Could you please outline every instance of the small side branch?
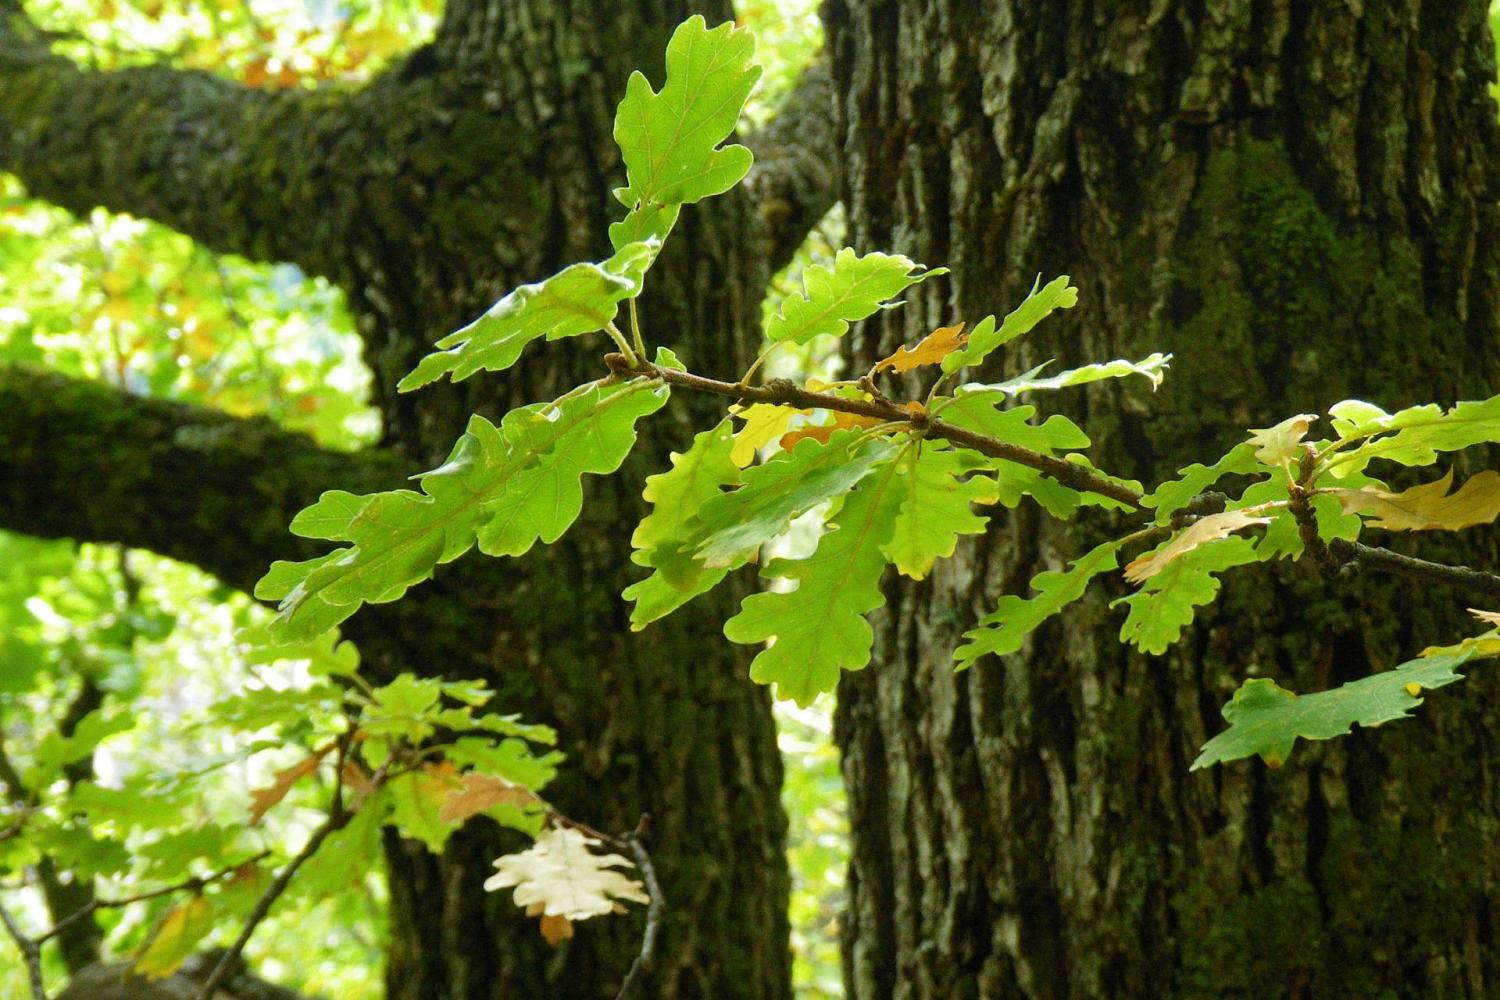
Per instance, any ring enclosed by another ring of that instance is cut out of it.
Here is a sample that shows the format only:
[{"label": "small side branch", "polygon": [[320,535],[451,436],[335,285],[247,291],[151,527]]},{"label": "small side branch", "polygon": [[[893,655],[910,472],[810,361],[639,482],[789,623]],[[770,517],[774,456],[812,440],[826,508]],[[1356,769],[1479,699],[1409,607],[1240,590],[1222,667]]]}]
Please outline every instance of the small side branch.
[{"label": "small side branch", "polygon": [[[345,806],[343,794],[344,765],[353,734],[352,730],[340,737],[334,780],[334,787],[326,820],[314,831],[297,855],[290,860],[257,901],[235,941],[221,956],[202,986],[199,1000],[212,1000],[219,988],[234,970],[245,948],[259,925],[269,913],[272,907],[289,886],[299,869],[314,856],[329,836],[348,825],[356,813]],[[377,786],[385,782],[384,768],[371,781]]]},{"label": "small side branch", "polygon": [[41,959],[40,942],[26,935],[4,907],[0,905],[0,921],[20,952],[27,969],[30,987],[33,1000],[48,1000],[45,988]]},{"label": "small side branch", "polygon": [[1500,598],[1500,575],[1462,566],[1447,565],[1397,553],[1384,549],[1335,538],[1328,546],[1332,556],[1346,567],[1354,567],[1354,571],[1369,569]]},{"label": "small side branch", "polygon": [[1140,510],[1141,494],[1082,466],[986,435],[970,431],[929,415],[924,409],[908,408],[884,398],[865,400],[844,398],[827,393],[810,391],[789,380],[776,379],[759,386],[726,382],[650,364],[630,366],[622,354],[606,355],[606,361],[617,373],[657,378],[669,384],[736,399],[807,409],[820,408],[868,417],[883,422],[909,425],[912,429],[992,457],[1029,467],[1068,487],[1105,496]]},{"label": "small side branch", "polygon": [[636,865],[642,873],[650,899],[640,951],[623,981],[616,1000],[628,1000],[633,997],[643,981],[654,969],[657,941],[665,907],[665,898],[658,880],[652,859],[642,842],[642,837],[649,822],[649,816],[643,816],[635,831],[624,838],[623,844],[629,851]]},{"label": "small side branch", "polygon": [[228,877],[248,865],[252,865],[265,858],[270,852],[262,852],[239,863],[224,868],[205,876],[196,876],[165,887],[115,899],[95,899],[85,906],[60,920],[51,928],[35,939],[39,945],[62,933],[78,922],[87,918],[102,909],[121,908],[134,904],[185,891],[198,891],[215,882]]}]

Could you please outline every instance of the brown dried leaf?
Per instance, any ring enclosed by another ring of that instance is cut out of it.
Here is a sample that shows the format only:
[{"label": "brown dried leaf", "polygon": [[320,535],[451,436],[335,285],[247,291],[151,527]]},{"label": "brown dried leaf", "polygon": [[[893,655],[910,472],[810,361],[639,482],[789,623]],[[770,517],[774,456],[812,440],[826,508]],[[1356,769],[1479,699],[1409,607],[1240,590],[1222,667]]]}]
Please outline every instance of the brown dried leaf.
[{"label": "brown dried leaf", "polygon": [[330,743],[318,749],[301,761],[275,773],[273,782],[270,786],[252,791],[252,801],[250,813],[250,826],[257,825],[268,810],[282,801],[296,782],[302,778],[316,771],[324,758],[334,749],[334,744]]},{"label": "brown dried leaf", "polygon": [[462,784],[448,792],[439,812],[439,819],[445,822],[460,823],[485,810],[500,804],[511,804],[522,808],[535,804],[539,801],[533,793],[523,787],[511,783],[501,778],[476,772],[470,772],[461,777]]},{"label": "brown dried leaf", "polygon": [[571,939],[574,935],[572,922],[566,916],[556,915],[542,915],[540,922],[540,930],[544,938],[552,948],[556,948],[565,940]]},{"label": "brown dried leaf", "polygon": [[1471,477],[1452,494],[1447,493],[1454,474],[1451,469],[1440,479],[1395,494],[1368,487],[1359,490],[1335,489],[1330,491],[1339,501],[1345,513],[1372,513],[1376,515],[1367,522],[1370,526],[1395,531],[1456,530],[1493,521],[1500,515],[1500,474],[1488,470]]},{"label": "brown dried leaf", "polygon": [[780,445],[783,450],[790,450],[803,439],[811,438],[825,445],[836,431],[852,428],[866,428],[878,425],[881,421],[876,418],[835,410],[833,422],[828,424],[804,426],[781,437]]},{"label": "brown dried leaf", "polygon": [[915,347],[910,349],[903,345],[893,354],[877,362],[873,369],[876,373],[888,369],[895,373],[904,373],[925,365],[938,364],[951,353],[966,346],[969,338],[964,333],[965,323],[961,322],[953,326],[940,327],[921,340]]},{"label": "brown dried leaf", "polygon": [[1140,584],[1165,569],[1172,561],[1205,544],[1228,537],[1232,532],[1246,527],[1269,523],[1269,518],[1255,516],[1236,510],[1203,517],[1173,537],[1167,545],[1154,552],[1143,554],[1126,565],[1124,573],[1126,579],[1133,583]]}]

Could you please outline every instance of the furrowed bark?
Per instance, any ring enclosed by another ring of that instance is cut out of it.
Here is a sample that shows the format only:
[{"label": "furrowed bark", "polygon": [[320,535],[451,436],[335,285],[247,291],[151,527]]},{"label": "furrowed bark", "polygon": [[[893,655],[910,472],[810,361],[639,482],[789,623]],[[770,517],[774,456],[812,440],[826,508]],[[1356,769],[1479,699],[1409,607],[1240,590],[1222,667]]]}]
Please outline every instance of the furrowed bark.
[{"label": "furrowed bark", "polygon": [[[1036,276],[1072,275],[1080,303],[1006,348],[991,374],[1171,350],[1176,360],[1161,390],[1102,383],[1057,399],[1089,431],[1100,468],[1153,483],[1222,454],[1250,428],[1354,396],[1389,406],[1490,396],[1500,384],[1500,259],[1493,47],[1483,3],[1304,4],[1295,2],[1057,4],[840,1],[827,8],[848,211],[854,243],[953,267],[951,282],[925,284],[904,309],[865,327],[857,356],[866,364],[939,325],[1014,308]],[[1100,539],[1109,523],[1060,526],[1023,507],[920,583],[892,586],[871,668],[844,680],[836,725],[850,785],[853,850],[845,958],[851,999],[1491,997],[1500,989],[1496,909],[1500,862],[1489,831],[1500,818],[1491,761],[1500,729],[1500,686],[1486,666],[1409,720],[1326,743],[1302,744],[1279,772],[1254,761],[1189,773],[1198,746],[1224,726],[1218,709],[1251,670],[1301,692],[1330,688],[1472,632],[1459,593],[1365,572],[1349,587],[1298,564],[1233,571],[1217,604],[1163,657],[1136,656],[1118,644],[1120,581],[1109,581],[1015,654],[954,675],[950,653],[979,615]],[[1493,569],[1494,537],[1472,532],[1421,543],[1424,556]]]}]

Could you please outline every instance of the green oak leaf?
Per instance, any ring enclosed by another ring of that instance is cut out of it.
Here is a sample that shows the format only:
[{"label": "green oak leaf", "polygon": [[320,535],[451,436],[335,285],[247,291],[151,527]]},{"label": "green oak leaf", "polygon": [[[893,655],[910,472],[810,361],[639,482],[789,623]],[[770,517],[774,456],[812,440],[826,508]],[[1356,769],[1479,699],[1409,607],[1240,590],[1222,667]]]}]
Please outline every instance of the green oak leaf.
[{"label": "green oak leaf", "polygon": [[952,373],[963,367],[977,365],[1002,345],[1028,332],[1054,311],[1073,307],[1077,301],[1077,289],[1071,285],[1069,276],[1061,276],[1041,287],[1039,278],[1022,304],[1009,314],[997,329],[993,316],[984,317],[970,333],[967,345],[964,349],[952,353],[943,359],[941,366],[943,373]]},{"label": "green oak leaf", "polygon": [[734,444],[734,426],[728,417],[716,426],[695,436],[687,452],[671,455],[672,469],[646,478],[643,498],[654,506],[651,513],[642,519],[632,535],[632,562],[653,569],[652,575],[627,587],[622,596],[636,603],[631,614],[632,630],[639,630],[716,585],[727,574],[727,569],[708,569],[686,552],[680,540],[696,532],[698,508],[726,488],[741,484],[741,471],[730,457]]},{"label": "green oak leaf", "polygon": [[1047,377],[1039,377],[1040,368],[1004,382],[991,384],[972,383],[959,387],[958,394],[986,391],[997,391],[1013,396],[1032,391],[1062,389],[1108,379],[1122,378],[1132,374],[1146,377],[1154,389],[1160,385],[1172,356],[1168,354],[1154,353],[1140,361],[1117,360],[1092,364]]},{"label": "green oak leaf", "polygon": [[1163,483],[1142,498],[1141,507],[1156,510],[1155,522],[1164,525],[1194,498],[1226,476],[1236,474],[1272,474],[1275,470],[1258,462],[1254,456],[1255,447],[1248,442],[1238,445],[1212,465],[1194,464],[1179,470],[1178,478]]},{"label": "green oak leaf", "polygon": [[1500,655],[1500,638],[1489,636],[1431,651],[1389,670],[1325,691],[1301,695],[1285,689],[1268,678],[1247,679],[1221,711],[1230,727],[1207,742],[1191,768],[1195,770],[1221,762],[1259,755],[1271,766],[1278,766],[1288,758],[1297,739],[1326,740],[1349,733],[1354,725],[1370,727],[1409,716],[1410,710],[1423,703],[1419,692],[1444,686],[1462,679],[1455,669],[1473,660]]},{"label": "green oak leaf", "polygon": [[1124,543],[1120,540],[1113,540],[1099,545],[1074,561],[1063,571],[1050,570],[1037,575],[1030,583],[1036,595],[1030,599],[1008,594],[1002,597],[993,612],[981,619],[975,628],[965,633],[966,642],[955,651],[958,669],[965,669],[986,654],[1008,655],[1020,649],[1026,637],[1048,619],[1082,597],[1093,577],[1118,567],[1118,552]]},{"label": "green oak leaf", "polygon": [[775,640],[752,661],[751,676],[758,683],[775,683],[777,697],[793,699],[805,707],[819,694],[835,689],[841,670],[857,670],[868,664],[874,634],[864,615],[885,603],[878,583],[887,560],[880,549],[892,535],[902,498],[895,462],[889,462],[849,495],[808,559],[774,561],[765,568],[763,576],[798,582],[795,591],[758,593],[745,599],[740,612],[725,624],[724,633],[731,641],[748,644]]},{"label": "green oak leaf", "polygon": [[466,735],[445,749],[445,756],[453,763],[460,766],[472,766],[488,774],[494,775],[533,791],[539,791],[552,781],[564,754],[554,751],[536,755],[523,739],[509,738],[498,741]]},{"label": "green oak leaf", "polygon": [[519,287],[498,301],[480,318],[435,343],[440,350],[424,357],[417,367],[397,384],[402,393],[430,384],[446,374],[456,383],[482,370],[501,371],[513,365],[527,345],[541,337],[553,341],[602,330],[617,316],[619,302],[639,295],[645,275],[660,244],[647,241],[626,244],[612,257],[601,263],[577,263],[540,282]]},{"label": "green oak leaf", "polygon": [[973,464],[956,450],[929,441],[910,451],[912,462],[902,462],[904,475],[898,479],[901,505],[890,539],[883,545],[882,551],[899,572],[919,581],[927,575],[937,558],[952,556],[959,535],[983,533],[988,518],[974,514],[972,504],[992,504],[999,497],[995,479],[981,475],[962,478],[973,470]]},{"label": "green oak leaf", "polygon": [[804,269],[804,291],[786,296],[778,313],[770,317],[765,326],[765,338],[773,343],[787,341],[803,346],[819,335],[841,335],[848,330],[850,323],[864,319],[883,309],[900,305],[890,300],[909,288],[935,275],[947,273],[945,268],[927,269],[903,256],[873,252],[860,257],[850,247],[839,250],[831,265],[819,264]]},{"label": "green oak leaf", "polygon": [[963,395],[934,406],[934,413],[950,424],[1049,455],[1064,450],[1087,448],[1091,440],[1074,422],[1061,415],[1051,415],[1041,424],[1030,423],[1037,410],[1029,405],[1006,408],[1006,393],[992,390]]},{"label": "green oak leaf", "polygon": [[998,475],[998,502],[1010,509],[1017,507],[1023,498],[1029,496],[1051,516],[1064,520],[1072,518],[1095,494],[1083,494],[1059,483],[1030,467],[1003,460],[989,460]]},{"label": "green oak leaf", "polygon": [[732,567],[752,558],[760,546],[785,531],[791,520],[823,502],[845,494],[877,466],[891,458],[899,447],[888,441],[865,437],[862,430],[853,429],[834,433],[824,445],[810,438],[743,474],[743,485],[735,492],[718,494],[705,501],[698,512],[698,531],[683,545],[709,568]]},{"label": "green oak leaf", "polygon": [[276,562],[255,588],[258,598],[280,601],[279,615],[270,628],[277,640],[308,638],[350,616],[363,604],[396,601],[411,586],[428,578],[439,564],[453,560],[476,544],[489,554],[518,554],[538,540],[554,542],[578,516],[582,504],[581,475],[609,473],[619,467],[635,440],[635,421],[665,405],[669,390],[659,382],[644,379],[621,383],[587,385],[551,403],[526,406],[507,413],[499,428],[476,415],[444,465],[419,477],[424,491],[398,490],[360,496],[333,490],[293,519],[294,533],[354,544],[302,563]]},{"label": "green oak leaf", "polygon": [[[1160,573],[1150,578],[1138,592],[1113,602],[1127,604],[1129,612],[1120,632],[1120,639],[1149,654],[1163,654],[1193,619],[1196,607],[1212,603],[1221,586],[1215,575],[1233,567],[1255,562],[1266,557],[1257,553],[1254,543],[1248,538],[1230,536],[1195,549],[1174,560]],[[1170,537],[1157,548],[1162,548],[1171,543]]]},{"label": "green oak leaf", "polygon": [[[732,134],[744,105],[762,69],[750,63],[756,46],[753,33],[727,22],[709,30],[703,17],[695,15],[676,28],[666,51],[666,82],[657,93],[639,70],[631,75],[615,117],[614,135],[626,167],[628,185],[614,193],[626,207],[686,204],[727,191],[744,177],[754,160],[749,149],[739,145],[719,146]],[[642,231],[656,232],[661,227],[647,224]]]},{"label": "green oak leaf", "polygon": [[1328,466],[1344,474],[1362,470],[1371,460],[1382,459],[1406,466],[1433,465],[1439,452],[1455,451],[1478,444],[1500,442],[1500,394],[1483,401],[1461,401],[1445,412],[1430,404],[1379,416],[1370,413],[1379,409],[1370,404],[1345,401],[1329,412],[1337,412],[1335,427],[1343,437],[1376,434],[1357,448],[1334,457]]}]

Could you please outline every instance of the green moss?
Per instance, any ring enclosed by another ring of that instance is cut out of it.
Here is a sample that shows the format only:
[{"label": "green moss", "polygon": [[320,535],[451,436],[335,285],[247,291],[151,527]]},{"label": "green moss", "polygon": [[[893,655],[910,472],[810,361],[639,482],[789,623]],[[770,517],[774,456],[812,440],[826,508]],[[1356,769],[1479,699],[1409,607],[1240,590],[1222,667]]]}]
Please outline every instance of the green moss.
[{"label": "green moss", "polygon": [[1155,334],[1155,341],[1174,352],[1174,397],[1184,411],[1207,415],[1205,423],[1162,420],[1167,454],[1200,454],[1207,436],[1216,446],[1234,440],[1245,426],[1302,410],[1318,412],[1342,398],[1361,397],[1392,407],[1416,402],[1415,395],[1455,397],[1462,376],[1441,364],[1462,332],[1451,303],[1428,302],[1421,259],[1411,246],[1397,239],[1378,242],[1369,225],[1345,228],[1322,210],[1313,192],[1296,173],[1279,142],[1246,141],[1211,156],[1188,216],[1192,229],[1172,267],[1172,308]]},{"label": "green moss", "polygon": [[[1237,895],[1224,894],[1221,873],[1202,869],[1171,901],[1183,937],[1178,985],[1173,995],[1181,1000],[1249,1000],[1286,994],[1299,995],[1293,984],[1304,983],[1304,989],[1319,981],[1325,948],[1316,892],[1309,880],[1295,875]],[[1304,994],[1328,998],[1361,995],[1323,992],[1315,988]]]}]

